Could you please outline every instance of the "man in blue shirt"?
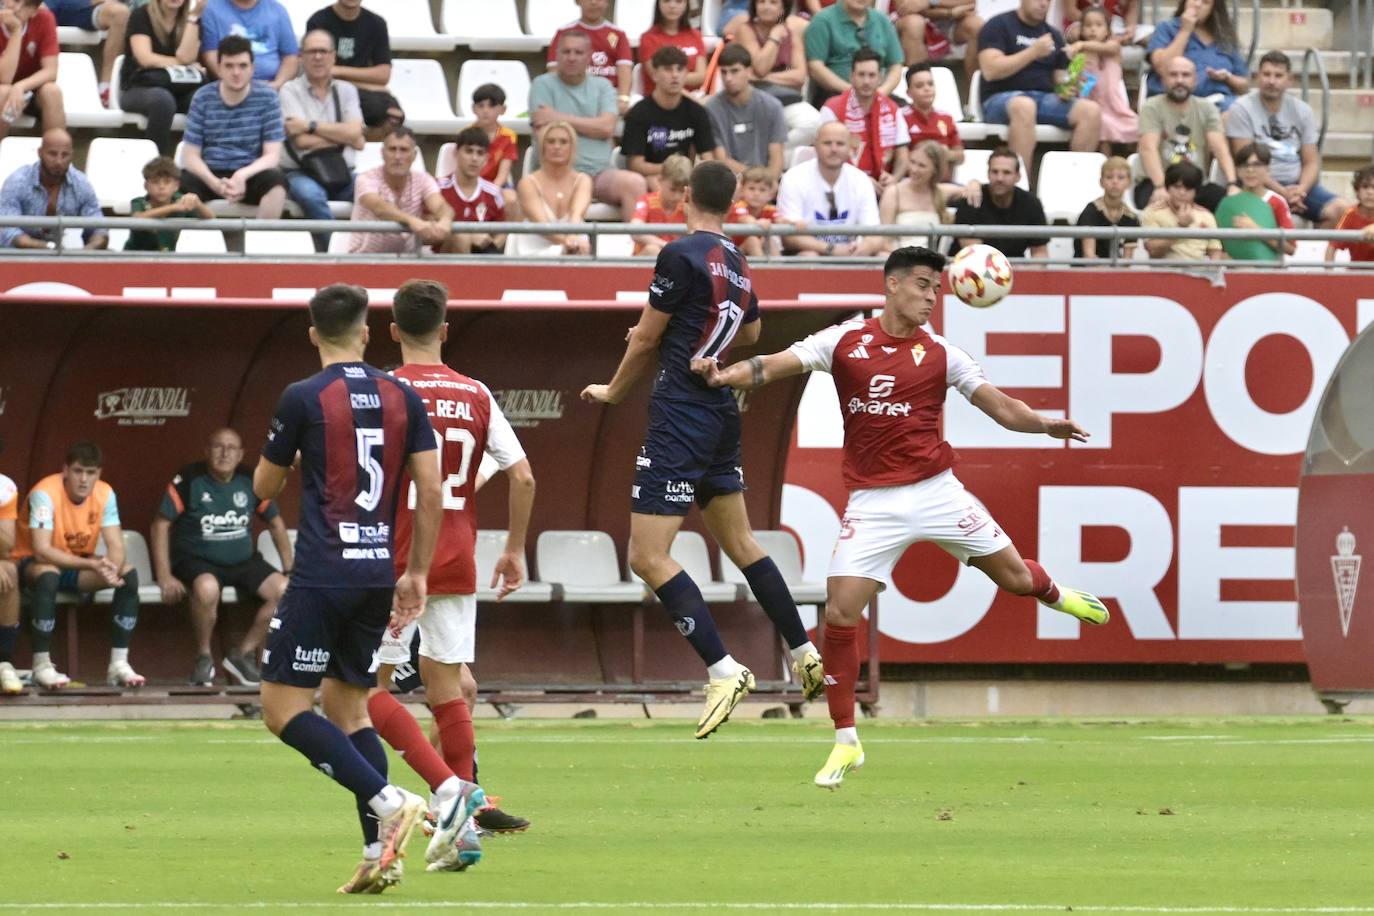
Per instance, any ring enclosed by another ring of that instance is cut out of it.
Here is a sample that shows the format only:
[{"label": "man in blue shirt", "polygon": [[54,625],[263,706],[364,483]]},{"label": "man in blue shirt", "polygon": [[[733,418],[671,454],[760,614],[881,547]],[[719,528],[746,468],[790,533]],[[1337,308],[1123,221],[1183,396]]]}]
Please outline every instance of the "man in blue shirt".
[{"label": "man in blue shirt", "polygon": [[1046,22],[1050,0],[1020,0],[1019,8],[991,17],[978,35],[978,61],[983,81],[981,91],[984,119],[989,123],[1008,125],[1007,145],[1027,164],[1033,162],[1037,124],[1051,125],[1072,131],[1071,148],[1077,151],[1097,151],[1100,142],[1101,112],[1096,102],[1078,96],[1076,87],[1067,99],[1056,94],[1056,87],[1067,80],[1068,59],[1062,34]]},{"label": "man in blue shirt", "polygon": [[[19,168],[6,179],[0,190],[0,216],[71,216],[98,217],[102,215],[98,199],[90,182],[82,172],[71,166],[72,139],[65,129],[55,128],[43,133],[37,161]],[[0,246],[19,248],[55,248],[60,239],[56,230],[10,228],[0,229]],[[105,249],[109,238],[106,230],[89,228],[82,231],[86,249]]]},{"label": "man in blue shirt", "polygon": [[278,0],[210,0],[201,19],[201,50],[203,62],[212,75],[220,76],[219,59],[222,53],[218,48],[221,41],[228,36],[243,36],[250,42],[253,55],[255,79],[269,84],[275,91],[298,74],[299,48],[289,14]]},{"label": "man in blue shirt", "polygon": [[723,359],[733,343],[753,344],[761,331],[758,304],[746,258],[723,233],[723,222],[732,205],[736,176],[723,162],[707,160],[693,169],[686,199],[687,219],[694,232],[665,246],[658,256],[647,305],[629,338],[627,350],[610,384],[587,385],[580,397],[592,403],[616,404],[623,400],[657,352],[659,367],[650,402],[648,431],[636,461],[629,549],[630,568],[653,590],[708,669],[705,708],[696,728],[696,738],[706,738],[728,720],[731,710],[756,686],[753,674],[728,654],[698,585],[668,552],[693,502],[699,506],[708,531],[744,575],[756,599],[788,643],[807,699],[813,699],[824,691],[821,657],[807,636],[790,593],[774,562],[753,538],[743,497],[739,410],[731,389],[710,387],[693,370],[694,362]]},{"label": "man in blue shirt", "polygon": [[277,92],[252,80],[253,52],[248,39],[233,34],[218,43],[220,79],[196,90],[187,117],[181,192],[195,194],[205,201],[223,199],[257,206],[258,219],[280,218],[287,191],[287,179],[278,166],[285,130]]}]

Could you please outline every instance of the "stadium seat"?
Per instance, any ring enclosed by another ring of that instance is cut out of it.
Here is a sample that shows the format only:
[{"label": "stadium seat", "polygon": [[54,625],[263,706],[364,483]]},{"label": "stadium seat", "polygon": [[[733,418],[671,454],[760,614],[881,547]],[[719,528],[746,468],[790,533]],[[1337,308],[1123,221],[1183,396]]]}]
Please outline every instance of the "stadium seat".
[{"label": "stadium seat", "polygon": [[[704,537],[696,532],[679,530],[670,548],[670,557],[683,568],[698,586],[704,599],[709,603],[726,603],[741,600],[744,591],[737,584],[716,580],[712,573],[708,549]],[[631,571],[632,581],[643,582],[638,576]]]},{"label": "stadium seat", "polygon": [[504,254],[527,258],[542,257],[559,257],[562,253],[562,248],[560,244],[548,241],[544,236],[538,234],[510,232],[507,237]]},{"label": "stadium seat", "polygon": [[521,29],[515,0],[482,0],[476,3],[471,0],[444,0],[441,12],[441,22],[444,33],[454,36],[458,45],[469,45],[474,52],[492,51],[516,53],[537,51],[547,45],[550,36],[539,37],[528,35]]},{"label": "stadium seat", "polygon": [[1098,178],[1106,157],[1098,152],[1056,151],[1045,152],[1040,161],[1036,190],[1036,195],[1040,198],[1048,220],[1064,219],[1071,222],[1077,219],[1084,207],[1101,194]]},{"label": "stadium seat", "polygon": [[0,139],[0,182],[19,168],[36,161],[41,140],[40,136],[11,136]]},{"label": "stadium seat", "polygon": [[[783,530],[753,532],[755,539],[773,560],[797,603],[823,605],[826,599],[826,582],[804,582],[802,559],[798,542],[793,533]],[[743,584],[748,596],[747,581],[741,571],[722,550],[720,556],[721,579],[726,582]]]},{"label": "stadium seat", "polygon": [[[141,130],[147,129],[147,119],[144,115],[123,110],[120,100],[120,80],[116,78],[110,85],[110,111],[120,113],[123,123],[134,126]],[[171,128],[175,133],[184,131],[186,123],[186,114],[177,113],[173,117]],[[119,74],[122,70],[124,55],[119,55],[115,60],[113,65],[115,74]]]},{"label": "stadium seat", "polygon": [[642,604],[646,598],[644,585],[623,580],[614,542],[607,533],[595,531],[555,531],[543,531],[538,537],[536,547],[537,568],[540,580],[561,586],[563,599],[570,602]]},{"label": "stadium seat", "polygon": [[93,58],[83,52],[62,52],[59,56],[57,83],[62,92],[68,126],[89,128],[120,127],[125,119],[121,111],[105,108],[101,101]]},{"label": "stadium seat", "polygon": [[[148,545],[143,535],[136,531],[124,529],[121,531],[125,554],[125,562],[137,572],[139,581],[139,598],[141,603],[158,604],[162,602],[161,590],[156,584],[152,569]],[[93,602],[99,604],[109,604],[113,601],[114,589],[104,589],[94,593]],[[106,555],[106,546],[102,537],[97,545],[96,556]]]},{"label": "stadium seat", "polygon": [[456,173],[456,157],[457,147],[455,142],[446,142],[440,146],[436,160],[436,168],[434,174],[435,178],[442,178]]},{"label": "stadium seat", "polygon": [[[280,556],[268,530],[262,530],[257,539],[257,549],[267,563],[280,572],[283,568]],[[288,539],[294,549],[297,540],[297,529],[290,527],[287,531]]]},{"label": "stadium seat", "polygon": [[[379,14],[386,20],[392,50],[429,52],[453,50],[457,43],[457,36],[438,34],[435,29],[429,0],[365,0],[364,6]],[[475,6],[486,0],[473,0]],[[328,5],[319,1],[317,8]]]},{"label": "stadium seat", "polygon": [[177,253],[208,254],[223,254],[227,252],[227,248],[222,231],[217,230],[201,229],[183,230],[179,233],[176,249]]},{"label": "stadium seat", "polygon": [[486,83],[497,83],[505,91],[507,115],[501,119],[501,124],[520,134],[530,133],[528,97],[531,83],[528,68],[521,61],[472,58],[464,62],[460,68],[455,95],[456,107],[459,118],[472,119],[471,97],[476,88]]},{"label": "stadium seat", "polygon": [[619,207],[603,202],[593,201],[589,206],[585,217],[588,222],[621,222],[622,218]]},{"label": "stadium seat", "polygon": [[789,168],[794,167],[816,158],[816,152],[814,146],[798,146],[793,151]]},{"label": "stadium seat", "polygon": [[319,0],[279,0],[287,10],[297,39],[303,38],[306,29],[308,20],[313,13],[327,5]]},{"label": "stadium seat", "polygon": [[[477,596],[479,601],[496,601],[496,591],[488,587],[495,567],[504,549],[508,532],[504,530],[478,530],[476,548]],[[548,583],[529,579],[529,564],[526,556],[525,561],[527,580],[520,588],[503,599],[503,603],[534,603],[547,602],[553,600],[553,587]]]},{"label": "stadium seat", "polygon": [[100,44],[107,34],[103,31],[88,30],[72,26],[58,26],[57,30],[59,45],[63,47],[72,46],[90,47]]},{"label": "stadium seat", "polygon": [[305,231],[293,230],[250,230],[245,233],[244,250],[245,254],[285,256],[312,255],[315,251],[311,234]]},{"label": "stadium seat", "polygon": [[[986,135],[1006,139],[1009,130],[1005,125],[987,124],[983,113],[981,95],[982,72],[975,71],[970,80],[969,103],[969,112],[975,122],[985,123]],[[1037,124],[1035,134],[1037,142],[1054,143],[1067,143],[1072,135],[1069,131],[1050,125]],[[965,135],[961,129],[961,136]]]},{"label": "stadium seat", "polygon": [[615,233],[599,234],[595,240],[595,254],[598,259],[624,258],[633,257],[634,242],[632,235]]},{"label": "stadium seat", "polygon": [[[966,149],[964,161],[955,167],[953,177],[954,182],[958,184],[965,184],[973,179],[986,183],[987,166],[992,150],[984,149]],[[1030,190],[1028,172],[1023,161],[1021,167],[1021,175],[1017,185],[1025,190]]]},{"label": "stadium seat", "polygon": [[[379,141],[366,142],[363,149],[357,151],[354,169],[356,174],[372,169],[383,164],[382,153],[383,143]],[[424,160],[423,148],[417,154],[415,161],[412,166],[412,171],[421,172],[427,172],[427,167]]]},{"label": "stadium seat", "polygon": [[936,95],[934,105],[934,110],[950,115],[957,123],[965,118],[962,100],[956,79],[951,69],[947,67],[931,67],[931,73],[935,83]]},{"label": "stadium seat", "polygon": [[461,127],[464,121],[456,117],[450,106],[448,84],[440,62],[430,59],[398,58],[393,60],[389,89],[401,104],[406,114],[406,126],[421,134],[451,134]]},{"label": "stadium seat", "polygon": [[142,168],[147,162],[158,156],[157,146],[152,140],[99,137],[92,140],[88,149],[86,173],[94,188],[101,205],[118,215],[129,214],[131,200],[145,194]]},{"label": "stadium seat", "polygon": [[705,38],[711,38],[718,37],[719,33],[717,26],[721,14],[722,4],[721,0],[704,0],[701,13],[700,30]]},{"label": "stadium seat", "polygon": [[560,28],[579,18],[579,11],[573,0],[524,0],[526,30],[529,35],[542,40],[542,47],[546,47],[550,42],[555,32]]},{"label": "stadium seat", "polygon": [[656,0],[615,0],[613,14],[609,17],[626,33],[634,47],[638,47],[640,36],[652,26]]}]

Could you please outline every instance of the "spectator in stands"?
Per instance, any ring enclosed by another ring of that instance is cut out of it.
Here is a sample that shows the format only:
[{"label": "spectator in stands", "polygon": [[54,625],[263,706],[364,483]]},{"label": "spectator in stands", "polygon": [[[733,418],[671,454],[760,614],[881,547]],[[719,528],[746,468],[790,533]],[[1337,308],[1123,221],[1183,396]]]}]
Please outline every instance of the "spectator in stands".
[{"label": "spectator in stands", "polygon": [[[583,223],[593,195],[593,180],[588,174],[573,167],[578,160],[579,137],[570,122],[556,121],[545,126],[537,138],[539,167],[519,181],[517,189],[524,220],[537,223]],[[588,236],[556,233],[542,235],[549,245],[559,246],[563,254],[583,255],[592,253]],[[635,206],[629,206],[627,212],[633,213]]]},{"label": "spectator in stands", "polygon": [[[302,74],[281,87],[280,99],[286,137],[282,158],[290,198],[298,203],[307,219],[328,220],[333,218],[329,201],[352,201],[354,197],[354,170],[356,151],[364,147],[364,121],[357,90],[353,85],[332,76],[335,54],[334,38],[327,30],[308,31],[300,43],[304,65]],[[329,233],[314,233],[316,251],[328,251]]]},{"label": "spectator in stands", "polygon": [[850,89],[850,71],[855,51],[866,46],[878,52],[885,75],[879,87],[881,94],[890,95],[901,81],[904,56],[897,32],[888,17],[870,6],[867,0],[840,0],[816,14],[805,31],[804,42],[808,70],[812,86],[812,102],[819,106],[832,96]]},{"label": "spectator in stands", "polygon": [[286,197],[287,179],[278,167],[284,133],[281,109],[277,92],[253,80],[253,50],[248,38],[231,34],[218,43],[216,50],[220,78],[195,92],[188,114],[184,139],[181,190],[206,201],[220,199],[256,206],[259,219],[279,219]]},{"label": "spectator in stands", "polygon": [[[1047,222],[1041,203],[1037,197],[1017,185],[1021,177],[1019,158],[1008,146],[1000,146],[991,153],[987,168],[987,183],[976,196],[977,202],[969,199],[960,204],[954,216],[954,223],[978,226],[1045,226]],[[1048,256],[1047,239],[1040,237],[986,238],[967,237],[959,239],[960,248],[983,242],[1014,258],[1024,257],[1043,258]]]},{"label": "spectator in stands", "polygon": [[[1189,229],[1201,230],[1218,228],[1212,212],[1194,202],[1202,182],[1202,171],[1190,161],[1182,160],[1172,164],[1165,170],[1164,183],[1167,193],[1165,201],[1151,204],[1142,214],[1141,223],[1143,228]],[[1225,257],[1220,241],[1214,238],[1171,238],[1153,239],[1147,238],[1142,241],[1151,258],[1165,258],[1191,260],[1219,260]]]},{"label": "spectator in stands", "polygon": [[[648,192],[638,200],[630,222],[641,224],[673,224],[686,222],[684,203],[692,169],[692,162],[685,156],[676,153],[664,161],[657,191]],[[650,234],[635,234],[633,238],[635,255],[657,255],[666,244],[679,236],[675,234],[654,235]]]},{"label": "spectator in stands", "polygon": [[729,44],[721,51],[717,67],[724,90],[708,98],[705,107],[711,119],[714,133],[725,152],[724,161],[739,175],[751,166],[765,166],[778,176],[783,171],[783,149],[788,136],[783,105],[773,96],[755,89],[751,83],[752,63],[749,52],[739,44]]},{"label": "spectator in stands", "polygon": [[[952,193],[957,186],[944,184],[943,177],[948,173],[947,150],[940,142],[929,140],[920,143],[911,150],[907,176],[885,188],[879,203],[880,220],[883,225],[901,225],[919,227],[949,223],[950,213],[947,204],[951,198],[962,199],[963,193]],[[910,245],[937,248],[941,239],[913,235],[887,238],[889,249]]]},{"label": "spectator in stands", "polygon": [[[672,46],[682,49],[688,60],[684,82],[685,90],[695,92],[701,89],[705,79],[708,57],[701,33],[692,27],[688,18],[687,0],[654,0],[654,13],[652,27],[641,35],[638,48],[640,62],[649,61],[659,47]],[[650,68],[644,65],[641,69],[641,85],[636,89],[644,96],[651,95],[654,85]]]},{"label": "spectator in stands", "polygon": [[1101,9],[1108,18],[1110,39],[1120,46],[1144,42],[1153,30],[1152,26],[1141,27],[1139,23],[1140,7],[1138,0],[1067,0],[1064,5],[1064,33],[1067,41],[1074,42],[1080,39],[1081,22],[1085,12],[1092,9]]},{"label": "spectator in stands", "polygon": [[821,123],[839,122],[850,132],[851,162],[873,180],[876,194],[880,194],[906,173],[910,132],[897,104],[878,90],[881,75],[879,54],[871,49],[862,48],[854,52],[850,78],[850,88],[826,101],[820,112]]},{"label": "spectator in stands", "polygon": [[483,131],[488,138],[487,157],[479,176],[501,189],[505,211],[510,219],[516,220],[520,218],[512,171],[514,164],[519,158],[518,139],[514,131],[500,124],[498,120],[506,114],[506,96],[504,90],[496,83],[486,83],[477,87],[472,96],[472,109],[476,119],[475,126]]},{"label": "spectator in stands", "polygon": [[[213,219],[214,215],[195,193],[183,194],[179,190],[182,172],[173,159],[166,156],[159,156],[149,161],[143,168],[145,195],[131,199],[131,216],[151,219],[190,218]],[[132,230],[124,246],[124,251],[175,251],[180,230]]]},{"label": "spectator in stands", "polygon": [[[778,192],[778,180],[775,173],[763,166],[752,166],[742,173],[739,180],[740,196],[732,208],[727,222],[770,226],[782,222],[779,218],[776,206],[772,203]],[[759,236],[735,236],[732,241],[746,256],[755,257],[764,255],[764,239]],[[781,254],[780,238],[774,236],[769,239],[769,254]]]},{"label": "spectator in stands", "polygon": [[299,47],[289,14],[278,0],[209,0],[201,21],[201,45],[203,62],[214,77],[221,78],[218,44],[228,36],[241,36],[249,40],[253,49],[254,79],[268,83],[275,92],[297,75],[299,68]]},{"label": "spectator in stands", "polygon": [[1090,80],[1092,87],[1086,96],[1098,105],[1101,112],[1101,150],[1104,155],[1113,156],[1116,144],[1135,146],[1138,141],[1138,118],[1128,102],[1121,64],[1121,46],[1110,36],[1108,16],[1102,8],[1093,8],[1083,12],[1081,19],[1082,38],[1067,46],[1069,56],[1083,55],[1084,63],[1079,85],[1081,94]]},{"label": "spectator in stands", "polygon": [[[60,50],[55,17],[39,0],[6,0],[0,11],[0,139],[7,135],[13,122],[22,115],[28,114],[38,118],[44,132],[66,126],[63,96],[56,81]],[[11,41],[15,35],[22,36],[22,41]]]},{"label": "spectator in stands", "polygon": [[[816,157],[791,168],[783,174],[778,197],[778,218],[799,225],[835,226],[871,226],[879,224],[878,201],[870,178],[850,163],[850,139],[848,129],[838,123],[828,123],[818,129],[815,143]],[[785,251],[803,256],[865,256],[880,253],[887,242],[883,236],[828,235],[794,235],[784,238]]]},{"label": "spectator in stands", "polygon": [[1158,23],[1148,43],[1148,58],[1151,69],[1146,90],[1152,95],[1166,91],[1159,75],[1166,73],[1169,62],[1180,56],[1187,57],[1201,76],[1197,81],[1194,92],[1211,100],[1222,113],[1229,109],[1237,97],[1249,90],[1249,72],[1245,57],[1239,50],[1227,3],[1214,0],[1179,0],[1173,18]]},{"label": "spectator in stands", "polygon": [[366,128],[366,140],[379,142],[394,128],[404,123],[405,115],[398,100],[387,89],[391,74],[391,53],[388,27],[385,19],[376,13],[362,7],[362,0],[337,0],[333,4],[312,14],[307,23],[307,31],[322,29],[334,36],[336,48],[336,59],[332,74],[335,79],[352,83],[357,90]]},{"label": "spectator in stands", "polygon": [[625,32],[606,19],[611,0],[575,0],[581,12],[581,18],[558,29],[553,36],[548,54],[547,65],[549,69],[555,69],[562,35],[575,30],[587,36],[590,46],[586,67],[588,74],[601,77],[608,81],[616,93],[617,113],[623,116],[630,107],[634,58],[629,40]]},{"label": "spectator in stands", "polygon": [[1135,208],[1142,211],[1149,205],[1163,205],[1169,196],[1163,187],[1165,169],[1171,164],[1182,161],[1192,162],[1204,175],[1208,174],[1214,157],[1228,183],[1228,187],[1204,182],[1197,196],[1197,202],[1213,212],[1226,194],[1238,184],[1231,152],[1226,140],[1219,111],[1212,102],[1193,93],[1195,70],[1192,61],[1185,57],[1176,57],[1169,61],[1164,75],[1167,87],[1166,94],[1148,98],[1141,108],[1139,116],[1140,131],[1139,154],[1145,177],[1134,189]]},{"label": "spectator in stands", "polygon": [[7,476],[0,474],[0,695],[16,695],[22,693],[24,688],[13,665],[13,651],[19,633],[20,587],[17,568],[10,555],[16,541],[16,526],[18,514],[18,490],[16,484]]},{"label": "spectator in stands", "polygon": [[[81,441],[68,448],[62,471],[43,478],[31,489],[20,513],[15,556],[21,581],[29,590],[33,683],[46,690],[67,687],[70,679],[55,668],[49,652],[60,593],[79,594],[112,588],[111,617],[111,650],[106,679],[115,687],[139,687],[145,681],[128,663],[129,644],[140,613],[138,573],[126,560],[116,495],[110,484],[101,479],[103,458],[100,448],[90,441]],[[104,542],[104,556],[96,556],[97,543]]]},{"label": "spectator in stands", "polygon": [[110,87],[115,59],[124,52],[126,30],[130,17],[130,7],[119,0],[45,0],[46,5],[53,12],[58,26],[67,26],[89,31],[104,32],[98,79],[98,88],[102,104],[109,108]]},{"label": "spectator in stands", "polygon": [[1348,250],[1352,261],[1374,261],[1374,165],[1367,165],[1355,172],[1352,183],[1358,203],[1345,212],[1336,227],[1340,230],[1361,232],[1364,242],[1333,241],[1328,243],[1325,258],[1326,262],[1334,261],[1338,250]]},{"label": "spectator in stands", "polygon": [[[506,220],[502,188],[481,176],[489,161],[489,135],[479,126],[474,125],[461,131],[455,139],[455,172],[439,179],[438,186],[445,201],[454,213],[454,223],[502,222]],[[471,231],[452,233],[438,249],[445,253],[498,253],[505,248],[506,235]]]},{"label": "spectator in stands", "polygon": [[207,0],[169,0],[150,0],[147,4],[133,11],[129,21],[122,71],[118,76],[121,86],[120,105],[123,110],[144,115],[147,119],[145,135],[156,143],[161,155],[172,155],[174,148],[171,131],[174,114],[187,111],[194,93],[206,79],[199,63],[201,17]]},{"label": "spectator in stands", "polygon": [[[1235,213],[1227,222],[1219,221],[1220,228],[1253,229],[1279,228],[1292,230],[1294,226],[1290,209],[1284,196],[1268,187],[1272,180],[1270,176],[1271,153],[1269,147],[1256,143],[1249,143],[1239,149],[1236,154],[1241,186],[1240,194],[1234,195],[1238,203],[1255,198],[1268,207],[1273,216],[1274,226],[1261,225],[1246,212]],[[1291,256],[1297,250],[1296,240],[1288,240],[1283,243],[1283,253]],[[1280,250],[1280,241],[1264,239],[1263,243],[1277,255]],[[1234,246],[1227,252],[1231,258],[1246,259],[1245,255],[1239,254]],[[1255,259],[1271,260],[1267,257],[1251,257]]]},{"label": "spectator in stands", "polygon": [[[906,72],[906,83],[910,103],[899,110],[909,130],[909,148],[914,151],[919,145],[927,141],[937,142],[946,148],[945,159],[950,168],[964,161],[965,149],[954,118],[948,114],[935,110],[936,90],[934,77],[929,64],[924,62],[911,65]],[[946,173],[940,176],[942,181],[950,176]]]},{"label": "spectator in stands", "polygon": [[[102,214],[97,195],[85,174],[71,165],[73,147],[71,137],[65,129],[55,128],[44,132],[35,162],[15,170],[0,187],[0,216],[77,216],[99,218]],[[32,249],[50,249],[58,247],[62,234],[56,229],[25,229],[0,227],[0,247]],[[109,241],[106,229],[86,228],[82,232],[85,249],[105,249]]]},{"label": "spectator in stands", "polygon": [[971,74],[977,66],[978,36],[984,22],[976,13],[977,0],[893,0],[892,13],[905,55],[906,63],[912,64],[942,59],[954,45],[963,45],[965,49],[964,70]]},{"label": "spectator in stands", "polygon": [[[247,603],[254,596],[262,601],[253,622],[234,649],[224,652],[223,667],[240,685],[255,686],[260,682],[257,658],[293,567],[293,549],[285,524],[272,500],[257,500],[252,489],[252,470],[243,464],[243,446],[238,433],[228,427],[212,433],[205,450],[205,460],[182,467],[167,486],[150,530],[151,561],[164,604],[175,606],[188,596],[197,651],[189,684],[211,686],[216,675],[211,645],[223,588],[233,587],[239,600]],[[273,568],[255,548],[252,532],[254,514],[265,523],[282,563],[282,573]]]},{"label": "spectator in stands", "polygon": [[627,158],[630,170],[646,176],[650,189],[654,188],[663,163],[671,154],[680,153],[694,159],[725,158],[725,152],[713,132],[710,117],[703,106],[684,94],[683,86],[686,70],[686,54],[672,46],[659,49],[650,60],[655,82],[654,92],[638,102],[626,115],[622,140],[622,149]]},{"label": "spectator in stands", "polygon": [[[1126,203],[1125,195],[1130,187],[1130,168],[1126,158],[1110,157],[1102,164],[1100,180],[1103,195],[1085,206],[1076,222],[1076,226],[1137,228],[1140,224],[1139,219]],[[1085,238],[1074,240],[1074,256],[1082,258],[1112,258],[1116,247],[1115,257],[1129,259],[1134,255],[1135,242]]]},{"label": "spectator in stands", "polygon": [[414,169],[418,148],[414,132],[408,127],[398,126],[383,141],[382,164],[357,175],[355,181],[355,201],[351,219],[355,221],[394,221],[408,228],[414,236],[392,232],[353,233],[349,247],[351,253],[401,253],[412,251],[417,239],[421,244],[442,246],[451,234],[453,213],[432,176]]},{"label": "spectator in stands", "polygon": [[1272,157],[1269,188],[1283,195],[1293,213],[1323,228],[1332,228],[1350,206],[1350,202],[1338,197],[1319,183],[1322,160],[1318,145],[1318,130],[1312,107],[1289,93],[1291,85],[1291,63],[1284,51],[1272,50],[1261,58],[1257,76],[1260,85],[1237,100],[1225,117],[1225,130],[1233,151],[1253,142],[1267,146]]},{"label": "spectator in stands", "polygon": [[1056,92],[1066,81],[1065,71],[1069,64],[1062,34],[1046,22],[1050,0],[1020,0],[1018,8],[991,17],[978,35],[978,59],[983,81],[981,93],[985,121],[1009,126],[1007,144],[1025,163],[1033,162],[1037,124],[1047,124],[1072,131],[1070,147],[1078,151],[1097,151],[1100,140],[1101,112],[1096,102],[1076,96],[1077,86],[1067,98]]},{"label": "spectator in stands", "polygon": [[748,9],[733,17],[723,34],[751,54],[754,88],[771,95],[783,105],[788,131],[785,153],[797,147],[812,145],[818,122],[818,111],[804,99],[803,91],[807,78],[807,66],[804,42],[807,20],[792,14],[793,0],[749,0]]},{"label": "spectator in stands", "polygon": [[591,38],[581,30],[562,30],[557,44],[557,66],[553,72],[539,75],[532,82],[529,97],[531,127],[535,136],[535,150],[539,149],[538,137],[551,123],[562,122],[571,126],[577,134],[575,169],[592,178],[592,199],[619,207],[623,218],[633,212],[636,199],[648,190],[645,177],[630,170],[611,167],[612,141],[618,121],[615,91],[607,80],[591,78],[587,63],[591,50]]}]

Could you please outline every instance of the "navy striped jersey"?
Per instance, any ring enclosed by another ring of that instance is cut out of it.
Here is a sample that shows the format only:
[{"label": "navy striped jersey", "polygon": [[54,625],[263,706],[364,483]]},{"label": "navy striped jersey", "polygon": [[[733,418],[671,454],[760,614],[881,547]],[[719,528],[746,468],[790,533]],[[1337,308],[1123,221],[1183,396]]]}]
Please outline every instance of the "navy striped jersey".
[{"label": "navy striped jersey", "polygon": [[672,315],[659,345],[660,369],[652,393],[657,398],[720,405],[734,400],[729,388],[711,388],[690,370],[691,359],[711,356],[723,361],[740,326],[759,319],[758,303],[746,259],[728,238],[709,231],[699,231],[671,242],[658,255],[648,302],[653,308]]},{"label": "navy striped jersey", "polygon": [[396,578],[392,554],[395,515],[406,463],[411,454],[436,449],[434,434],[422,399],[402,382],[362,362],[331,364],[315,375],[291,385],[282,393],[262,455],[271,463],[287,467],[299,451],[302,493],[292,586],[319,588],[391,588]]}]

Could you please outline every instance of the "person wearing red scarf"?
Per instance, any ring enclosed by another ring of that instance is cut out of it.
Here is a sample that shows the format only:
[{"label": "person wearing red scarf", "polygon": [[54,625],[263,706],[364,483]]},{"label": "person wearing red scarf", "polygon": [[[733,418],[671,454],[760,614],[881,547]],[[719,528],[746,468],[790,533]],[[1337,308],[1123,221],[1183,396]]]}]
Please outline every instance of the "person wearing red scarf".
[{"label": "person wearing red scarf", "polygon": [[881,79],[880,59],[877,53],[866,47],[854,52],[849,89],[827,101],[821,111],[821,124],[832,121],[844,124],[851,134],[852,156],[850,161],[874,181],[877,194],[905,175],[908,157],[909,129],[896,103],[877,90]]}]

